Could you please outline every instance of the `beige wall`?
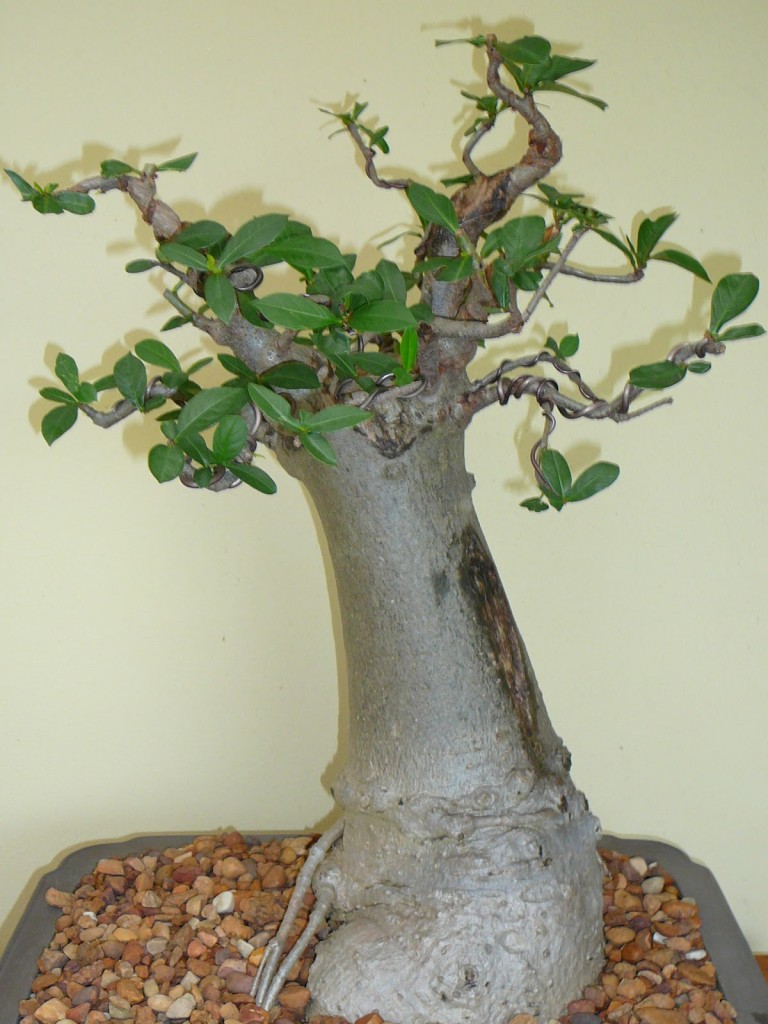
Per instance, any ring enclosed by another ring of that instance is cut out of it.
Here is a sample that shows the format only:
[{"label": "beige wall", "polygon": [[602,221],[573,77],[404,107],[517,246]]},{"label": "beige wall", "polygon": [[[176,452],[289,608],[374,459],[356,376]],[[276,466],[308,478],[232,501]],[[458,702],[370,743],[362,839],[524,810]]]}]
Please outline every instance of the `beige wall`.
[{"label": "beige wall", "polygon": [[[75,845],[136,832],[310,827],[332,811],[326,784],[338,744],[337,666],[324,572],[313,521],[295,484],[278,474],[280,496],[198,494],[155,484],[144,465],[153,429],[136,421],[107,436],[84,425],[49,451],[37,432],[43,409],[35,390],[51,379],[55,353],[65,347],[87,371],[100,372],[128,345],[157,330],[167,312],[151,279],[125,276],[122,264],[145,253],[146,236],[121,196],[105,196],[93,218],[40,218],[2,187],[2,462],[3,552],[0,741],[0,936],[7,939],[35,875]],[[768,279],[765,239],[768,78],[764,56],[768,6],[748,0],[663,0],[641,5],[611,0],[553,0],[540,4],[329,0],[325,3],[185,0],[24,4],[8,0],[0,13],[3,164],[35,177],[73,182],[109,154],[141,162],[199,149],[201,158],[188,175],[167,177],[162,187],[186,217],[213,216],[235,226],[254,212],[288,210],[367,258],[409,220],[405,201],[368,185],[346,139],[327,140],[328,124],[317,108],[360,93],[391,128],[392,168],[431,181],[456,170],[458,88],[476,85],[472,50],[431,47],[434,37],[476,33],[484,25],[513,38],[536,29],[573,53],[600,59],[583,80],[611,103],[607,112],[555,95],[548,109],[566,144],[556,184],[581,191],[627,226],[637,211],[680,210],[673,238],[721,273],[748,268]],[[594,503],[536,517],[517,507],[534,489],[514,450],[533,438],[538,416],[520,406],[495,410],[474,426],[469,443],[478,505],[555,721],[573,752],[575,776],[608,830],[672,840],[714,869],[754,949],[768,949],[766,616],[765,457],[768,344],[742,342],[708,375],[677,389],[674,407],[621,428],[581,424],[558,430],[558,445],[582,465],[597,456],[621,462],[621,483]],[[662,357],[673,343],[694,338],[706,313],[707,291],[680,270],[659,264],[641,287],[612,289],[562,282],[533,334],[539,344],[548,328],[581,332],[584,369],[606,390],[615,389],[630,366]],[[191,355],[202,343],[190,333],[173,338]],[[752,314],[768,323],[764,298]]]}]

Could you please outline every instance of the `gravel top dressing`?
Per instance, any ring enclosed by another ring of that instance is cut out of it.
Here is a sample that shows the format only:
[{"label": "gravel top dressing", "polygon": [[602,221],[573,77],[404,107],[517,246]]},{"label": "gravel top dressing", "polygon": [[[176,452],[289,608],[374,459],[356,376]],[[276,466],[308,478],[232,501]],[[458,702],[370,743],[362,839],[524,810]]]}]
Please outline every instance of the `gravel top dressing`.
[{"label": "gravel top dressing", "polygon": [[[59,911],[54,934],[36,962],[38,973],[18,1007],[21,1024],[104,1024],[108,1021],[160,1024],[188,1021],[192,1024],[297,1024],[309,1019],[318,1024],[341,1024],[342,1018],[306,1017],[311,995],[306,983],[317,940],[313,938],[271,1011],[256,1006],[250,991],[266,946],[276,932],[313,836],[292,836],[250,841],[235,830],[133,855],[102,857],[70,892],[49,886],[44,900]],[[693,898],[682,894],[674,878],[653,860],[600,849],[605,868],[604,891],[605,964],[597,981],[566,1007],[560,1024],[731,1024],[737,1012],[721,992],[715,966],[703,941],[699,909]],[[309,892],[288,943],[289,949],[306,923],[314,898]],[[382,1024],[375,1007],[352,1024]],[[510,1024],[535,1024],[535,1018],[520,1013]],[[763,1015],[746,1014],[741,1022],[759,1021]]]}]

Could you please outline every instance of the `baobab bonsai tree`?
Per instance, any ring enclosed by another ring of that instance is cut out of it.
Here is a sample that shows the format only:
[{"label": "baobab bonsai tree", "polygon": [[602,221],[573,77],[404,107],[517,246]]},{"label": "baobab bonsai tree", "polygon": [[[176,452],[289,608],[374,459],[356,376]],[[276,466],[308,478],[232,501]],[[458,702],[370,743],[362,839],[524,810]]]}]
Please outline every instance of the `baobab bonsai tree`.
[{"label": "baobab bonsai tree", "polygon": [[[338,587],[350,691],[349,760],[333,788],[343,816],[316,844],[298,881],[294,901],[253,986],[263,1006],[272,1004],[293,960],[329,915],[337,927],[319,945],[310,980],[314,1010],[354,1018],[376,1007],[390,1022],[505,1022],[516,1012],[555,1017],[599,971],[602,955],[601,870],[594,850],[598,825],[569,776],[569,755],[549,722],[530,662],[472,506],[472,482],[464,463],[464,432],[483,409],[517,400],[535,403],[542,415],[542,433],[529,455],[536,494],[521,504],[536,513],[590,498],[616,481],[618,466],[600,461],[574,478],[566,460],[550,443],[558,421],[585,418],[623,422],[669,401],[652,395],[708,368],[730,341],[764,333],[759,324],[729,326],[754,300],[759,284],[751,273],[729,274],[713,287],[710,319],[697,338],[634,370],[617,396],[598,395],[574,366],[580,337],[572,332],[504,360],[482,377],[471,372],[477,349],[509,336],[530,340],[538,307],[555,300],[559,278],[575,276],[588,288],[641,282],[653,260],[710,279],[696,258],[663,242],[675,214],[643,218],[632,238],[612,230],[607,214],[544,181],[561,159],[561,141],[536,101],[540,93],[557,90],[602,109],[603,102],[565,83],[594,62],[555,54],[547,40],[533,35],[507,43],[489,35],[462,40],[485,55],[487,89],[464,95],[475,106],[461,155],[464,173],[435,187],[410,178],[386,178],[379,165],[388,152],[387,129],[367,121],[363,102],[330,114],[353,141],[373,185],[403,196],[419,226],[415,256],[404,267],[385,257],[368,269],[301,222],[271,212],[230,227],[207,219],[188,224],[157,195],[158,176],[190,167],[194,155],[139,169],[113,158],[92,177],[68,186],[32,184],[8,170],[23,199],[41,213],[91,213],[95,195],[120,190],[132,200],[157,243],[153,256],[127,264],[128,273],[160,272],[173,313],[164,330],[191,326],[213,341],[224,377],[213,387],[193,379],[207,359],[188,367],[164,341],[144,339],[101,380],[83,381],[72,356],[59,354],[55,369],[61,386],[41,390],[55,404],[42,423],[49,445],[84,417],[108,428],[132,415],[156,413],[161,436],[148,455],[156,480],[221,492],[243,484],[269,495],[277,489],[260,456],[266,451],[305,486],[323,524]],[[528,133],[522,158],[491,174],[481,164],[477,145],[510,113]],[[578,263],[578,244],[591,233],[619,252],[626,267],[605,274]],[[279,963],[299,903],[311,883],[317,900],[304,936]],[[286,263],[301,275],[300,294],[273,291],[269,277]],[[540,211],[523,216],[516,205],[523,195],[538,200]]]}]

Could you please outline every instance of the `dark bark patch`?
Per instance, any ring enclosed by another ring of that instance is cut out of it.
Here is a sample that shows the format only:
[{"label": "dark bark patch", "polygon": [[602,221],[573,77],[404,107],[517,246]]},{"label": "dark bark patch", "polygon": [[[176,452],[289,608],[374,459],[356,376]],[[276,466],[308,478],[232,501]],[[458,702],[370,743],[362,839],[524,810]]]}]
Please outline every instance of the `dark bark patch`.
[{"label": "dark bark patch", "polygon": [[545,773],[545,757],[538,724],[538,706],[530,666],[497,570],[491,555],[473,527],[469,526],[462,532],[459,571],[460,584],[475,611],[487,640],[487,654],[491,658],[500,683],[511,698],[518,724],[520,735],[532,768],[540,775]]},{"label": "dark bark patch", "polygon": [[441,604],[449,588],[449,583],[447,573],[443,570],[432,574],[432,582],[437,604]]}]

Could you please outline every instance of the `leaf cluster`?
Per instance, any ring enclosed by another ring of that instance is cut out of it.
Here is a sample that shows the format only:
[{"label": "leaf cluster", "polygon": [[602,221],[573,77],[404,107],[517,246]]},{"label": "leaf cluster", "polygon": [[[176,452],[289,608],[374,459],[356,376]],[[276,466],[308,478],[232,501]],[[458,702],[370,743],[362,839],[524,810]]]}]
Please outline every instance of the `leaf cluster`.
[{"label": "leaf cluster", "polygon": [[585,500],[604,490],[617,480],[620,472],[619,467],[611,462],[597,462],[590,466],[574,481],[567,461],[561,453],[553,449],[545,448],[541,455],[538,471],[538,475],[542,490],[541,496],[524,500],[521,505],[531,511],[539,512],[544,511],[551,507],[559,511],[567,504]]}]

